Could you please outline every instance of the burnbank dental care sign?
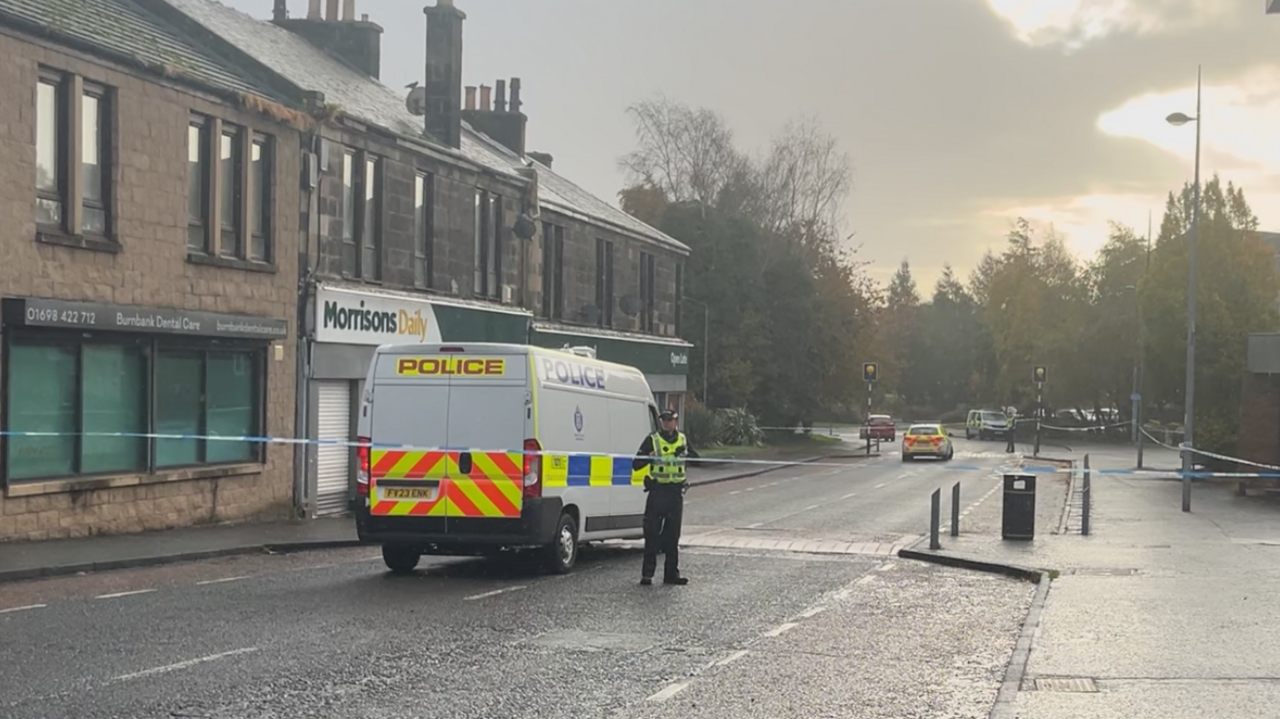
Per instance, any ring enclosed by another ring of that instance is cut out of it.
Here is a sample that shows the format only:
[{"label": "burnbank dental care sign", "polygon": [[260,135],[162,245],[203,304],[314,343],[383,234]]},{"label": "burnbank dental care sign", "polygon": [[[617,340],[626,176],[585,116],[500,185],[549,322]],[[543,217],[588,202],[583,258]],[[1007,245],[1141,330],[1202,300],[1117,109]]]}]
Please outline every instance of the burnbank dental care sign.
[{"label": "burnbank dental care sign", "polygon": [[320,286],[316,291],[316,342],[357,345],[395,345],[437,343],[442,341],[438,324],[430,301],[397,296]]}]

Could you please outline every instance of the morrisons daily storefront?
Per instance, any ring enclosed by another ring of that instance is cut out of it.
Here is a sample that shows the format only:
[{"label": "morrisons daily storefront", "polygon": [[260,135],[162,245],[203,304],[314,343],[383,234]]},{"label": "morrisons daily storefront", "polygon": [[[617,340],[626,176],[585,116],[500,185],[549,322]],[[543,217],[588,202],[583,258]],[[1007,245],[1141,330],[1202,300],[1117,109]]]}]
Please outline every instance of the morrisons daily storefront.
[{"label": "morrisons daily storefront", "polygon": [[[298,385],[306,398],[304,423],[308,439],[350,441],[354,439],[360,393],[376,346],[390,344],[419,344],[445,341],[527,343],[532,315],[524,310],[455,299],[321,284],[317,287],[310,316],[303,378]],[[347,511],[354,484],[354,452],[348,447],[333,445],[308,445],[300,487],[299,503],[310,517]]]},{"label": "morrisons daily storefront", "polygon": [[659,407],[669,408],[683,414],[687,390],[689,354],[692,345],[680,339],[548,323],[533,323],[528,344],[555,349],[590,347],[595,351],[597,359],[633,366],[644,373]]}]

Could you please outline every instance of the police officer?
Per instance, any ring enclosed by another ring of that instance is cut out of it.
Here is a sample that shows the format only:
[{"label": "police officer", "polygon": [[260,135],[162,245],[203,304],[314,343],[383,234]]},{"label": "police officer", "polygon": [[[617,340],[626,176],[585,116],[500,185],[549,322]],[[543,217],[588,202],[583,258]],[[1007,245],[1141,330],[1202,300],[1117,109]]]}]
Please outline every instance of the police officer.
[{"label": "police officer", "polygon": [[643,524],[645,541],[641,585],[652,585],[659,551],[665,555],[664,584],[685,585],[689,580],[680,574],[678,566],[678,544],[681,531],[684,493],[687,489],[686,478],[686,458],[699,456],[689,445],[686,437],[677,427],[678,414],[666,409],[659,416],[661,430],[644,439],[633,462],[633,472],[649,466],[649,474],[644,481],[647,498]]}]

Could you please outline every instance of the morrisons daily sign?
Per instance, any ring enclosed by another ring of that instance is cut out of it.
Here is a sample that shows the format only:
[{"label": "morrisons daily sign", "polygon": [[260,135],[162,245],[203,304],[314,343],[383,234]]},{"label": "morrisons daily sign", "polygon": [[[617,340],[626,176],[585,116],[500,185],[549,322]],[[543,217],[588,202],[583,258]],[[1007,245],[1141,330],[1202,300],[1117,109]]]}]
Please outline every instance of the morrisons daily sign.
[{"label": "morrisons daily sign", "polygon": [[416,344],[442,341],[432,306],[429,302],[400,296],[324,287],[317,290],[316,338],[317,342],[361,345]]}]

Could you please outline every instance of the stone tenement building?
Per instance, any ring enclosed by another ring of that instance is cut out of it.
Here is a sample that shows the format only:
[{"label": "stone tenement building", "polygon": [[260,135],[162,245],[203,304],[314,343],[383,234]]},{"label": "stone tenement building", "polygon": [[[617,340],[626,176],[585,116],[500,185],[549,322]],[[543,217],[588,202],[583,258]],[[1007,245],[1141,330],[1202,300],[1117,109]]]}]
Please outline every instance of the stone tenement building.
[{"label": "stone tenement building", "polygon": [[296,19],[285,0],[274,0],[271,20],[254,18],[210,0],[0,0],[0,48],[10,60],[0,72],[14,99],[0,108],[6,216],[0,240],[0,295],[4,298],[0,379],[3,384],[0,539],[41,539],[293,514],[307,516],[346,511],[352,479],[352,451],[337,444],[305,447],[207,439],[211,435],[353,440],[355,406],[373,347],[383,343],[492,341],[594,347],[599,357],[641,367],[663,406],[683,407],[689,344],[676,337],[686,247],[584,191],[552,170],[552,156],[527,150],[520,80],[471,87],[463,85],[461,55],[464,13],[445,0],[427,8],[423,81],[408,97],[379,83],[381,27],[356,13],[354,0],[311,0]]}]

